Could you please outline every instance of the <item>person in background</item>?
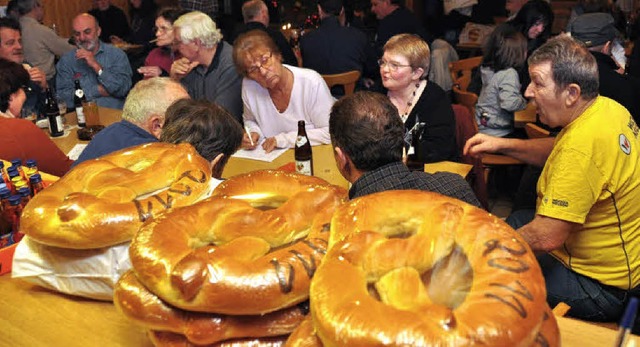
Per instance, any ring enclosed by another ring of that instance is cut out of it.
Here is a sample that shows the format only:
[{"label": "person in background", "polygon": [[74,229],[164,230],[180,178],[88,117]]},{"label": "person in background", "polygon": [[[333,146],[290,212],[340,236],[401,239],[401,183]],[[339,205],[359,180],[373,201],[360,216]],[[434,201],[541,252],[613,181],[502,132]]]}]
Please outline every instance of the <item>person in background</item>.
[{"label": "person in background", "polygon": [[138,82],[131,90],[125,102],[121,121],[110,125],[96,134],[75,162],[74,166],[87,160],[97,158],[115,151],[137,145],[158,141],[165,121],[165,112],[172,103],[180,99],[189,98],[185,89],[177,82],[165,77],[158,77]]},{"label": "person in background", "polygon": [[527,101],[521,93],[521,86],[519,78],[519,72],[525,65],[527,54],[527,41],[523,35],[508,23],[497,26],[486,41],[483,49],[484,53],[480,69],[482,80],[482,86],[475,109],[475,117],[480,132],[494,136],[503,137],[526,137],[523,131],[517,131],[514,127],[514,112],[524,109],[527,105]]},{"label": "person in background", "polygon": [[209,16],[214,23],[218,17],[218,13],[219,7],[218,0],[179,0],[178,2],[180,7],[188,11],[196,11],[201,12]]},{"label": "person in background", "polygon": [[505,7],[506,10],[508,15],[508,20],[512,20],[517,15],[520,10],[528,0],[506,0]]},{"label": "person in background", "polygon": [[426,79],[430,66],[430,51],[426,42],[416,35],[406,34],[401,34],[390,38],[384,47],[384,53],[379,62],[383,86],[388,90],[387,95],[398,112],[405,129],[404,134],[405,146],[411,153],[412,135],[415,131],[419,139],[417,148],[413,148],[419,162],[427,163],[448,160],[454,161],[458,159],[458,152],[456,142],[456,130],[455,117],[449,99],[441,87]]},{"label": "person in background", "polygon": [[[358,29],[341,25],[339,19],[345,12],[342,0],[320,0],[317,5],[321,23],[318,28],[304,35],[300,42],[303,66],[316,71],[321,74],[335,74],[355,70],[361,71],[362,76],[371,77],[377,75],[376,59],[374,50],[368,43],[366,35]],[[337,97],[344,95],[344,91],[341,86],[332,87],[332,94]]]},{"label": "person in background", "polygon": [[69,170],[73,161],[66,156],[49,137],[46,132],[39,128],[29,120],[15,118],[21,114],[21,109],[26,99],[26,95],[23,86],[27,85],[30,78],[28,73],[20,64],[0,58],[0,159],[11,160],[19,157],[23,162],[29,159],[36,160],[39,170],[57,176],[62,176]]},{"label": "person in background", "polygon": [[474,137],[466,143],[465,152],[475,155],[485,152],[501,151],[526,160],[536,161],[545,165],[538,184],[538,199],[535,213],[523,214],[509,220],[534,251],[542,252],[538,259],[546,282],[547,302],[553,307],[562,301],[570,306],[568,316],[591,321],[616,322],[621,318],[627,300],[632,296],[637,296],[640,290],[640,206],[636,202],[640,197],[640,182],[639,129],[628,111],[614,100],[598,95],[598,67],[595,59],[584,45],[565,35],[551,39],[532,54],[528,61],[532,81],[525,95],[535,103],[542,122],[552,127],[562,126],[562,130],[556,138],[524,140],[487,137]]},{"label": "person in background", "polygon": [[328,120],[330,109],[335,101],[322,77],[316,71],[282,64],[280,52],[270,36],[261,30],[253,30],[239,36],[233,49],[233,58],[238,72],[245,77],[242,82],[242,98],[244,105],[243,121],[252,139],[245,135],[242,148],[253,149],[260,143],[267,153],[276,148],[291,148],[295,146],[299,121],[304,120],[311,145],[325,144],[329,143]]},{"label": "person in background", "polygon": [[204,99],[222,106],[228,111],[241,123],[242,119],[241,77],[234,67],[232,55],[232,46],[222,40],[222,34],[212,19],[204,13],[195,11],[181,16],[174,22],[174,32],[177,48],[182,57],[173,62],[170,74],[171,78],[178,80],[183,84],[193,99]]},{"label": "person in background", "polygon": [[243,129],[228,111],[221,107],[205,100],[197,100],[183,99],[175,102],[167,109],[165,123],[160,138],[160,142],[177,143],[190,143],[202,157],[211,162],[212,168],[212,178],[221,178],[224,167],[233,153],[240,147],[244,133]]},{"label": "person in background", "polygon": [[[22,65],[28,73],[30,78],[27,86],[27,99],[22,109],[29,110],[38,114],[43,113],[44,100],[46,96],[45,91],[48,86],[45,73],[40,69],[32,66],[25,61],[22,47],[22,40],[19,23],[17,20],[8,17],[6,18],[0,18],[0,58],[8,60]],[[22,116],[18,114],[17,117]]]},{"label": "person in background", "polygon": [[6,17],[14,19],[18,21],[20,16],[17,8],[17,4],[18,0],[11,0],[7,2],[6,11]]},{"label": "person in background", "polygon": [[130,33],[130,28],[128,20],[123,10],[116,6],[112,5],[110,0],[93,0],[94,8],[87,13],[91,14],[97,20],[101,30],[99,37],[102,42],[111,43],[111,38],[114,37],[121,38],[128,37]]},{"label": "person in background", "polygon": [[[551,26],[554,19],[554,15],[549,4],[544,0],[529,0],[521,8],[515,18],[507,22],[523,34],[527,40],[528,56],[536,49],[546,42],[551,35]],[[520,72],[519,76],[522,88],[521,93],[523,94],[530,81],[527,64]]]},{"label": "person in background", "polygon": [[57,65],[57,97],[64,100],[69,105],[73,105],[73,98],[75,90],[74,80],[78,79],[87,99],[96,101],[99,106],[112,108],[121,109],[125,98],[131,87],[132,72],[126,54],[121,50],[109,44],[100,41],[99,37],[101,30],[95,18],[86,12],[75,17],[72,22],[74,38],[78,48],[69,52],[62,57]]},{"label": "person in background", "polygon": [[352,184],[349,193],[349,199],[388,190],[416,189],[430,191],[456,198],[479,207],[479,203],[468,183],[459,175],[453,173],[441,172],[434,174],[416,171],[412,172],[402,163],[404,143],[403,138],[404,130],[396,108],[385,96],[379,93],[361,91],[349,96],[343,97],[333,105],[329,122],[329,129],[337,167],[344,178]]},{"label": "person in background", "polygon": [[180,53],[174,50],[173,45],[175,36],[174,35],[173,22],[182,15],[187,13],[187,11],[174,7],[168,7],[160,10],[155,21],[156,33],[156,47],[149,53],[144,62],[144,66],[140,67],[137,71],[142,74],[145,79],[154,77],[165,76],[169,76],[172,64],[175,60],[180,58]]},{"label": "person in background", "polygon": [[627,108],[635,120],[636,124],[640,123],[640,79],[632,75],[624,74],[624,68],[619,66],[612,56],[612,49],[615,41],[620,35],[614,24],[614,19],[609,13],[589,13],[578,16],[569,27],[572,37],[584,43],[595,58],[598,66],[599,84],[599,94],[611,98]]},{"label": "person in background", "polygon": [[68,43],[66,39],[59,36],[50,28],[41,23],[44,17],[44,8],[41,0],[18,0],[17,4],[17,8],[20,15],[20,24],[22,33],[23,45],[25,60],[34,66],[44,71],[49,86],[54,87],[56,73],[55,60],[72,50],[73,46]]},{"label": "person in background", "polygon": [[244,22],[244,25],[235,32],[228,42],[232,44],[239,35],[248,31],[256,29],[262,30],[268,33],[270,37],[274,40],[283,57],[283,63],[294,66],[298,66],[298,60],[293,51],[290,44],[284,36],[279,30],[272,30],[269,26],[269,22],[270,20],[268,8],[263,0],[248,0],[242,6],[242,14]]}]

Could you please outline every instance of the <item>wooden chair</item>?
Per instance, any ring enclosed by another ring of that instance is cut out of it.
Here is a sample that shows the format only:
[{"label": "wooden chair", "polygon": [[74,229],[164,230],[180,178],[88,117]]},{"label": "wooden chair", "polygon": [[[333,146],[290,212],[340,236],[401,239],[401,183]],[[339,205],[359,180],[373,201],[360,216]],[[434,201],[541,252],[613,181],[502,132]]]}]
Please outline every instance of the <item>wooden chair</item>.
[{"label": "wooden chair", "polygon": [[457,84],[462,91],[466,91],[471,80],[472,70],[480,65],[482,60],[482,56],[479,56],[471,58],[463,59],[449,63],[449,68],[453,83],[454,87]]},{"label": "wooden chair", "polygon": [[330,88],[336,85],[342,85],[345,91],[344,95],[350,95],[354,93],[356,83],[361,75],[360,71],[354,70],[343,73],[336,74],[322,75],[322,76],[329,88]]},{"label": "wooden chair", "polygon": [[528,138],[532,139],[537,138],[542,138],[549,137],[550,135],[550,131],[543,128],[533,123],[527,123],[525,126],[525,130],[528,137]]},{"label": "wooden chair", "polygon": [[[475,117],[475,108],[478,98],[477,94],[461,90],[459,86],[454,83],[452,90],[454,95],[454,100],[459,104],[465,107],[469,110],[468,115],[468,119],[456,119],[457,127],[463,126],[459,122],[468,122],[473,128],[473,134],[479,133],[478,126]],[[486,186],[489,178],[490,169],[496,167],[511,165],[520,165],[524,164],[522,161],[505,155],[495,154],[484,154],[481,159],[481,162],[484,172],[485,187]]]}]

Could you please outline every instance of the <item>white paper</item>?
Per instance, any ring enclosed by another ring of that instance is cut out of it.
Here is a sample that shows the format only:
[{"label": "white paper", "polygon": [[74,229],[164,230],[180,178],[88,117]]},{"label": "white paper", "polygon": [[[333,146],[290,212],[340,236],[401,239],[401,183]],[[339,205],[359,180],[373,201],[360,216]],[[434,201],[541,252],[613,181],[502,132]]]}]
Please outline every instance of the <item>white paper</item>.
[{"label": "white paper", "polygon": [[69,158],[73,160],[77,160],[80,155],[86,147],[88,145],[86,144],[76,144],[69,152],[67,155],[69,156]]},{"label": "white paper", "polygon": [[266,153],[262,146],[261,142],[255,149],[251,150],[240,149],[236,153],[231,156],[239,158],[251,159],[268,162],[271,162],[287,151],[288,148],[276,148],[269,153]]}]

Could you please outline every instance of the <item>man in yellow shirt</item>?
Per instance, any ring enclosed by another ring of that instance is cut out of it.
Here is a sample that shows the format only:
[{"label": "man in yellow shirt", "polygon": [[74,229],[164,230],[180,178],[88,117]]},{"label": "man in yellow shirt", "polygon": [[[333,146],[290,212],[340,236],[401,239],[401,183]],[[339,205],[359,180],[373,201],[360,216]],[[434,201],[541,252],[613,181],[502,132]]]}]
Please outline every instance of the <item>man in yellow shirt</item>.
[{"label": "man in yellow shirt", "polygon": [[[518,229],[534,250],[548,252],[538,257],[546,281],[548,302],[553,306],[562,301],[571,306],[570,316],[593,321],[616,321],[620,318],[629,296],[640,293],[640,183],[639,130],[628,111],[615,101],[598,95],[598,73],[596,61],[585,46],[564,35],[550,40],[529,57],[530,84],[524,94],[534,102],[542,122],[552,127],[563,127],[551,149],[538,182],[538,197],[536,214],[532,221]],[[466,144],[465,151],[473,154],[488,151],[502,151],[515,154],[522,143],[539,144],[533,140],[505,143],[488,139],[477,139]],[[528,151],[531,158],[545,158],[546,141],[544,146],[529,146]]]}]

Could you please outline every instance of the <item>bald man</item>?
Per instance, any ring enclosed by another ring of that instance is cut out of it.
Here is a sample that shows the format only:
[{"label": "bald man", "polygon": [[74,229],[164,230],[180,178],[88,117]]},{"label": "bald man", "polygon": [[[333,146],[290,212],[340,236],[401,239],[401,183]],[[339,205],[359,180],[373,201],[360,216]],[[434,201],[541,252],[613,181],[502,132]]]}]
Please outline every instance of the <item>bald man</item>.
[{"label": "bald man", "polygon": [[131,87],[132,70],[126,55],[123,51],[109,44],[99,41],[101,30],[95,18],[86,12],[74,18],[72,24],[72,33],[78,48],[64,55],[57,64],[56,86],[58,98],[65,100],[68,105],[73,105],[74,85],[74,80],[78,79],[83,90],[88,100],[96,100],[99,106],[113,108],[122,109],[125,98]]}]

